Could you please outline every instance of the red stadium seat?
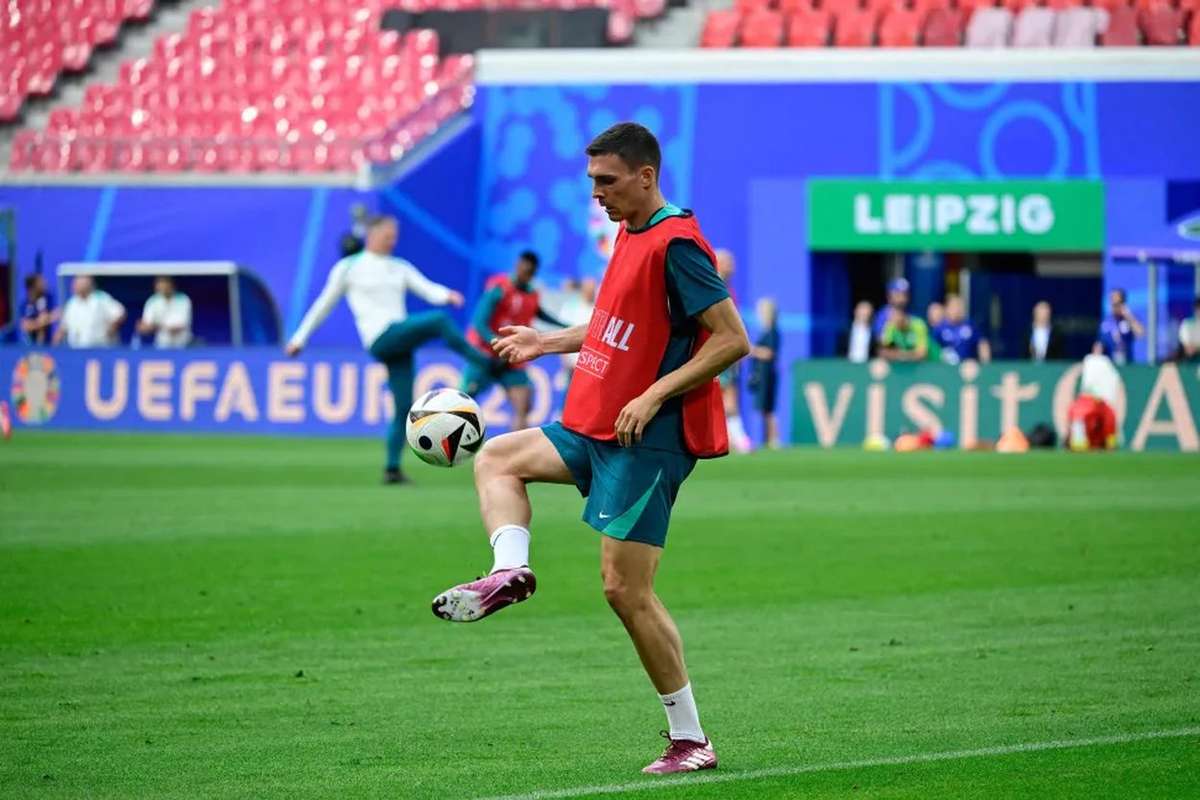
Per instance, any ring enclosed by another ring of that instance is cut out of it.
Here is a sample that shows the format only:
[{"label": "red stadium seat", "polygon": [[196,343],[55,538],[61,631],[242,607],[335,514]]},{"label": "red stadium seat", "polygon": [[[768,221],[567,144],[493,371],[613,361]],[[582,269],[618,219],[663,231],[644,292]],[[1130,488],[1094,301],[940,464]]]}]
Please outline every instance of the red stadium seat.
[{"label": "red stadium seat", "polygon": [[921,18],[917,12],[906,9],[893,9],[885,14],[879,26],[879,45],[883,47],[916,47],[920,39]]},{"label": "red stadium seat", "polygon": [[816,6],[815,0],[780,0],[778,6],[779,11],[789,17],[793,14],[799,12],[806,12],[814,10]]},{"label": "red stadium seat", "polygon": [[875,12],[847,10],[840,13],[836,16],[834,28],[834,42],[837,47],[870,47],[874,44],[877,19]]},{"label": "red stadium seat", "polygon": [[933,9],[926,18],[922,38],[925,47],[957,47],[962,45],[963,29],[962,13],[955,9]]},{"label": "red stadium seat", "polygon": [[1189,32],[1189,36],[1188,41],[1191,46],[1200,46],[1200,12],[1193,12]]},{"label": "red stadium seat", "polygon": [[1146,44],[1154,46],[1176,46],[1186,41],[1184,22],[1184,14],[1181,10],[1165,6],[1158,6],[1140,12],[1138,21]]},{"label": "red stadium seat", "polygon": [[742,19],[736,10],[720,10],[709,13],[701,36],[700,47],[717,48],[726,48],[733,47],[736,42],[738,29]]},{"label": "red stadium seat", "polygon": [[783,36],[783,16],[777,12],[766,10],[761,10],[752,13],[745,18],[741,30],[741,43],[743,47],[774,48],[781,46]]},{"label": "red stadium seat", "polygon": [[1100,43],[1104,46],[1116,46],[1127,47],[1138,46],[1140,42],[1136,13],[1132,8],[1124,6],[1118,6],[1109,9],[1109,23],[1107,29],[1100,37]]},{"label": "red stadium seat", "polygon": [[787,44],[792,47],[824,47],[829,44],[832,30],[831,16],[827,11],[821,10],[796,11],[792,16],[788,25],[787,34]]},{"label": "red stadium seat", "polygon": [[835,16],[839,16],[842,12],[855,11],[861,10],[863,6],[862,0],[821,0],[819,7]]}]

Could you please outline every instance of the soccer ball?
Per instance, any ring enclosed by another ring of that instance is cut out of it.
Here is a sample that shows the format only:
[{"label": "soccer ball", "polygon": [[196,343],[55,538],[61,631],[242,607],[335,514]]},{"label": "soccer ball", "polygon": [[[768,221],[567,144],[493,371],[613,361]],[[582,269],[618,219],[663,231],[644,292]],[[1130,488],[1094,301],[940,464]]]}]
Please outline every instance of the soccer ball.
[{"label": "soccer ball", "polygon": [[410,447],[421,460],[436,466],[450,467],[471,460],[484,443],[485,428],[479,406],[468,394],[457,390],[444,388],[427,392],[416,401],[407,414],[406,435]]}]

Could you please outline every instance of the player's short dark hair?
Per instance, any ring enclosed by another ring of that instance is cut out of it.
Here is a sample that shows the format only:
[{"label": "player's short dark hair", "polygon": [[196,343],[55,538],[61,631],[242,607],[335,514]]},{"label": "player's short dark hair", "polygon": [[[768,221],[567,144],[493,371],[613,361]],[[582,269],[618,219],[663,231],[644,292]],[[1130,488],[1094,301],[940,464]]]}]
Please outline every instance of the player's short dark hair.
[{"label": "player's short dark hair", "polygon": [[156,283],[160,281],[167,281],[174,285],[175,281],[173,276],[164,274],[160,274],[155,276],[154,280]]},{"label": "player's short dark hair", "polygon": [[1125,288],[1114,288],[1110,290],[1110,293],[1114,293],[1118,295],[1122,303],[1127,302],[1127,296]]},{"label": "player's short dark hair", "polygon": [[623,122],[612,126],[594,138],[585,151],[588,156],[594,156],[611,154],[617,156],[631,168],[638,169],[644,166],[650,166],[658,173],[661,167],[661,150],[657,139],[649,129],[637,123],[631,122]]},{"label": "player's short dark hair", "polygon": [[24,278],[24,286],[27,291],[31,291],[34,286],[41,276],[39,273],[31,273]]},{"label": "player's short dark hair", "polygon": [[394,217],[386,214],[377,214],[379,213],[369,215],[366,220],[366,228],[369,230],[386,223],[395,222]]},{"label": "player's short dark hair", "polygon": [[534,251],[526,249],[520,252],[518,258],[523,261],[528,262],[534,269],[536,271],[540,264],[539,256]]}]

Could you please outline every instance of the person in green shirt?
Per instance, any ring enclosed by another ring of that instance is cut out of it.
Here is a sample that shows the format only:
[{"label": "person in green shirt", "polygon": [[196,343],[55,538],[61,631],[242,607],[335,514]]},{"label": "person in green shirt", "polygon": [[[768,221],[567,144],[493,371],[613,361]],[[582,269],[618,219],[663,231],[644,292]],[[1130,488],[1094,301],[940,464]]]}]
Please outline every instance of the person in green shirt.
[{"label": "person in green shirt", "polygon": [[889,361],[916,362],[923,361],[933,357],[928,326],[921,318],[909,314],[905,311],[893,309],[890,319],[886,324],[880,339],[880,356]]}]

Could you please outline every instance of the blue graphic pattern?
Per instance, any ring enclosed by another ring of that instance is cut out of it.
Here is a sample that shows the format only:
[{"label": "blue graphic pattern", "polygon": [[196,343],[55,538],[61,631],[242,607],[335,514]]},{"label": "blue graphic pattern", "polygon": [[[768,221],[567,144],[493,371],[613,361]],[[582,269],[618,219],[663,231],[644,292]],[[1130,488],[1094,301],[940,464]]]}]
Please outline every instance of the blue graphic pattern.
[{"label": "blue graphic pattern", "polygon": [[879,176],[886,178],[950,179],[977,179],[1095,177],[1100,176],[1100,155],[1095,84],[1089,83],[1025,84],[998,83],[961,86],[947,83],[899,83],[879,85]]},{"label": "blue graphic pattern", "polygon": [[595,206],[586,174],[584,149],[593,136],[620,120],[634,120],[657,132],[663,151],[663,189],[667,197],[678,204],[689,203],[696,86],[617,87],[589,86],[487,88],[481,92],[477,112],[484,128],[476,254],[469,285],[476,292],[488,274],[506,269],[519,249],[532,248],[543,258],[543,279],[552,284],[567,276],[600,276],[607,261],[596,240],[605,227],[592,218]]}]

